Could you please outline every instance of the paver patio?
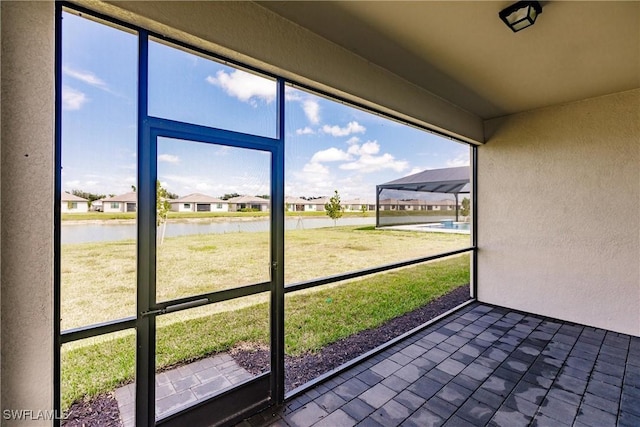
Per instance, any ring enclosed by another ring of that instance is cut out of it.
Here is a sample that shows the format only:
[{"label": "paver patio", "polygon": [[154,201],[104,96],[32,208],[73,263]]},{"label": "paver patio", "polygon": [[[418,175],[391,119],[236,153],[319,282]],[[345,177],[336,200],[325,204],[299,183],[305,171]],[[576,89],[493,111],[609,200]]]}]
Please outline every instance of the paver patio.
[{"label": "paver patio", "polygon": [[[162,417],[176,411],[192,405],[197,402],[205,400],[231,385],[236,384],[252,377],[250,373],[236,363],[232,357],[227,354],[219,354],[198,361],[156,374],[156,403],[155,408],[156,418]],[[130,384],[116,389],[115,394],[122,423],[124,427],[135,427],[135,384]]]},{"label": "paver patio", "polygon": [[461,426],[574,426],[579,427],[640,426],[640,338],[479,303],[474,303],[332,379],[294,398],[281,407],[269,409],[237,425],[241,427],[266,426],[313,427],[328,426]]}]

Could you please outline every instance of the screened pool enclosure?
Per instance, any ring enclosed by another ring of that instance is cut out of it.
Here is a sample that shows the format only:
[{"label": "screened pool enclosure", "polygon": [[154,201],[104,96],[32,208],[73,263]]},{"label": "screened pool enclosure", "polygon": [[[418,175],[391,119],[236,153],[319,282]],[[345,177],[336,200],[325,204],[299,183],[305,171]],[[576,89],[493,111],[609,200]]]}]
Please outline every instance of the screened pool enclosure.
[{"label": "screened pool enclosure", "polygon": [[395,225],[403,225],[433,223],[441,223],[445,228],[453,227],[461,220],[468,221],[470,205],[470,170],[469,166],[456,167],[426,170],[376,186],[376,227]]}]

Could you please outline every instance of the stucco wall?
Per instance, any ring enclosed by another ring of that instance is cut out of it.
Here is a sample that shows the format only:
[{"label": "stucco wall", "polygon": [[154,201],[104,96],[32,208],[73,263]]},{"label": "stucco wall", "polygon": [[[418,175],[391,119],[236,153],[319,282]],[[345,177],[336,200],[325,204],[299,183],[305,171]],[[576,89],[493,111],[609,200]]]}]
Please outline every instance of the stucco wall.
[{"label": "stucco wall", "polygon": [[488,121],[485,125],[487,143],[479,148],[478,184],[479,224],[478,288],[481,301],[640,336],[640,90],[626,92]]},{"label": "stucco wall", "polygon": [[[1,1],[1,19],[2,60],[1,69],[1,118],[2,122],[0,159],[1,253],[1,310],[0,326],[1,334],[1,409],[52,410],[53,325],[52,320],[53,259],[53,179],[54,103],[53,81],[54,77],[54,2],[11,2]],[[2,419],[2,425],[50,425],[51,421],[9,421]]]}]

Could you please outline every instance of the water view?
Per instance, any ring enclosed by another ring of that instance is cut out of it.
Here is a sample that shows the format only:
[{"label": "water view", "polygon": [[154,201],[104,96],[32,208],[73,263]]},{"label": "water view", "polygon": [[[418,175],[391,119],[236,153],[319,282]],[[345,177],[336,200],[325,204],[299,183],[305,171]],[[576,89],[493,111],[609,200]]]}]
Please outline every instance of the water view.
[{"label": "water view", "polygon": [[[132,222],[123,223],[115,221],[106,221],[99,223],[68,223],[62,222],[61,239],[61,244],[82,243],[135,239],[136,235],[136,224]],[[249,232],[263,232],[269,230],[269,219],[257,219],[255,220],[199,221],[170,221],[166,222],[165,237],[171,237],[200,234],[214,234]],[[329,218],[286,218],[285,223],[285,230],[309,229],[334,226],[333,220]],[[341,218],[336,225],[375,225],[375,217],[364,217],[360,218]]]}]

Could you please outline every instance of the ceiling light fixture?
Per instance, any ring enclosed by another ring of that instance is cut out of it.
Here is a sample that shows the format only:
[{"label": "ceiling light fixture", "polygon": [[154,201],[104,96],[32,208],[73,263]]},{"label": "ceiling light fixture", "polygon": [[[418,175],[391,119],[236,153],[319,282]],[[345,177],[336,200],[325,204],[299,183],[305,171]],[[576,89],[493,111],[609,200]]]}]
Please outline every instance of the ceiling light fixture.
[{"label": "ceiling light fixture", "polygon": [[538,1],[519,1],[506,8],[499,12],[499,16],[502,20],[513,32],[517,32],[534,24],[538,15],[542,13],[542,7]]}]

